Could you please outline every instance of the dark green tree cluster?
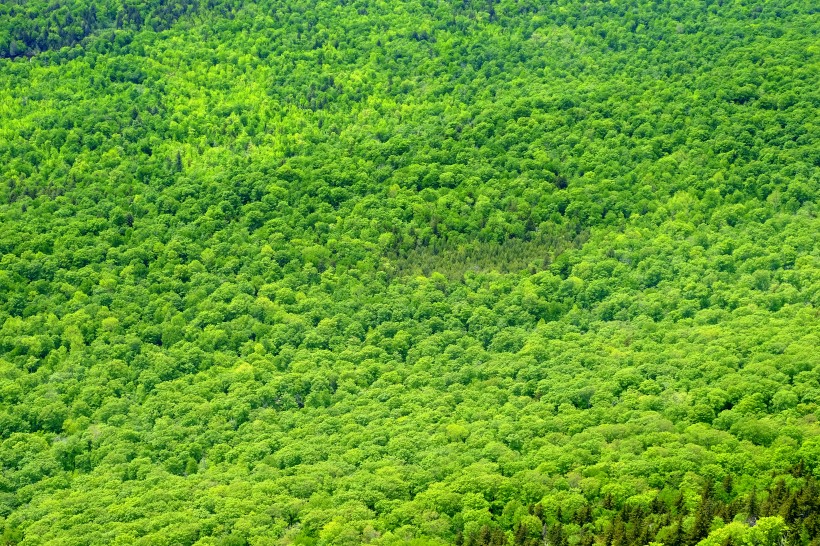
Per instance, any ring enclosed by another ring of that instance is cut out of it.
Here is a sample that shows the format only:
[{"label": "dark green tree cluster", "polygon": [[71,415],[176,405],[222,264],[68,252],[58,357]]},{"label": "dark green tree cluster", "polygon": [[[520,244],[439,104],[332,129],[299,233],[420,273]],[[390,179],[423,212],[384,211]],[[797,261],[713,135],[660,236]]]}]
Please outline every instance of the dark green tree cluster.
[{"label": "dark green tree cluster", "polygon": [[5,2],[0,11],[0,544],[505,545],[816,545],[818,540],[820,357],[820,171],[818,11],[810,1],[643,2],[428,1]]},{"label": "dark green tree cluster", "polygon": [[74,47],[95,34],[107,29],[149,29],[155,31],[167,30],[181,17],[200,13],[207,8],[228,16],[240,4],[231,0],[151,0],[147,1],[81,0],[10,0],[0,5],[0,58],[32,57],[46,51]]},{"label": "dark green tree cluster", "polygon": [[[576,509],[575,513],[565,517],[559,506],[554,517],[547,517],[541,504],[531,505],[528,512],[535,517],[519,522],[514,533],[513,545],[534,546],[546,543],[561,546],[568,545],[567,528],[579,537],[578,544],[616,546],[658,544],[681,546],[699,544],[716,545],[766,544],[776,542],[793,544],[810,543],[820,535],[820,487],[802,461],[791,470],[789,486],[782,477],[769,487],[763,501],[754,487],[746,496],[735,495],[732,474],[727,474],[720,485],[705,481],[696,509],[690,511],[683,492],[663,490],[648,503],[623,503],[618,509],[611,494],[601,499],[597,508],[587,503]],[[470,544],[508,544],[508,537],[498,528],[484,527]],[[606,523],[602,529],[594,524],[596,512],[603,513]],[[461,536],[455,542],[464,542]],[[716,526],[717,532],[709,534]]]}]

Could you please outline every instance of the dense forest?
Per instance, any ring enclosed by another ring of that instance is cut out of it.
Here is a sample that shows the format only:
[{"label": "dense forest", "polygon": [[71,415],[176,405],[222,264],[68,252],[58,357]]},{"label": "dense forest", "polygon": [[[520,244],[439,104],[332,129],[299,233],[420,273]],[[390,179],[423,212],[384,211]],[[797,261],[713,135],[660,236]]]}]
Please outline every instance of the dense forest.
[{"label": "dense forest", "polygon": [[300,545],[820,546],[820,116],[820,8],[809,0],[455,0],[258,0],[11,0],[0,3],[0,545]]}]

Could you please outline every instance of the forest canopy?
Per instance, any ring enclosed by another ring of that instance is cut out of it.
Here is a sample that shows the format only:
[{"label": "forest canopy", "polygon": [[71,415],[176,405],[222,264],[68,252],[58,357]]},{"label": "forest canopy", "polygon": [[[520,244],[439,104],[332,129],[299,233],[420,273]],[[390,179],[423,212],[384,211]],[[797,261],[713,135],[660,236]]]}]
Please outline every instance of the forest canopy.
[{"label": "forest canopy", "polygon": [[337,545],[820,545],[820,250],[819,11],[811,1],[473,0],[458,1],[14,0],[0,3],[0,544]]}]

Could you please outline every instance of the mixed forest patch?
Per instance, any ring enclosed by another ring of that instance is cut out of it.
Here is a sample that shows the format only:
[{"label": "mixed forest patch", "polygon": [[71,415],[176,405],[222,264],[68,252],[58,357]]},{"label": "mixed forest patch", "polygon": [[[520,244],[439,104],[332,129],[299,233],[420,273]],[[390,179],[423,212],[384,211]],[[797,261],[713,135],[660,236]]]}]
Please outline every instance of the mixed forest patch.
[{"label": "mixed forest patch", "polygon": [[[569,248],[580,248],[588,236],[587,232],[575,233],[571,232],[558,234],[531,233],[522,238],[507,238],[500,242],[475,240],[464,243],[453,243],[437,240],[433,244],[414,247],[399,254],[400,243],[397,238],[393,238],[393,252],[388,251],[386,255],[389,261],[386,270],[402,275],[420,274],[429,277],[435,272],[455,281],[463,280],[466,273],[478,274],[492,272],[498,272],[503,274],[516,273],[526,270],[532,273],[548,269],[555,257]],[[433,233],[437,232],[433,221]]]}]

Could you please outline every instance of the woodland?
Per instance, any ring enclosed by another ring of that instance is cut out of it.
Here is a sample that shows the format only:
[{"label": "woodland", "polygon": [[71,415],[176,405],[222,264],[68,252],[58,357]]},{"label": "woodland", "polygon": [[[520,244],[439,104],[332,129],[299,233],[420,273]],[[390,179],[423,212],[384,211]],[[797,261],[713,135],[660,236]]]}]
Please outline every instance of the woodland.
[{"label": "woodland", "polygon": [[820,116],[820,8],[811,0],[255,0],[6,0],[0,3],[0,545],[160,545],[757,546],[820,546]]}]

